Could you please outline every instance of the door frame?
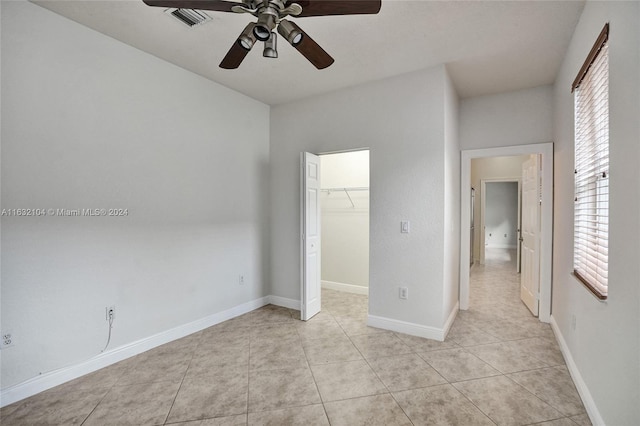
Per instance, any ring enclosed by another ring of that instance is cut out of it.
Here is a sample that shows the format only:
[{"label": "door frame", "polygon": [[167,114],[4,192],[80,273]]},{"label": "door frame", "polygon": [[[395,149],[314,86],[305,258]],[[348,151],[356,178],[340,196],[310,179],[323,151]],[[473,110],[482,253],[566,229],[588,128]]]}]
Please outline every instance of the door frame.
[{"label": "door frame", "polygon": [[486,183],[517,183],[518,187],[517,202],[517,243],[517,272],[520,272],[520,265],[519,260],[520,246],[519,242],[521,223],[521,201],[522,179],[519,177],[505,177],[503,178],[495,178],[481,179],[480,182],[481,189],[480,193],[481,197],[480,210],[480,238],[479,263],[484,266],[485,262],[485,247],[484,243],[485,239],[485,220],[486,198]]},{"label": "door frame", "polygon": [[[305,151],[301,151],[300,156],[300,223],[300,300],[301,319],[303,315],[303,311],[307,309],[305,302],[305,274],[303,264],[305,260],[304,237],[303,239],[304,229],[305,213],[306,207],[303,193],[305,189],[303,170],[305,152],[320,157],[324,155],[338,154],[363,151],[369,152],[369,189],[371,189],[371,148],[367,146],[364,147],[340,150],[319,152]],[[369,264],[369,285],[367,289],[369,296],[371,289],[370,269],[371,261],[371,247],[370,243],[371,239],[371,228],[369,227],[369,248],[368,252]],[[321,247],[322,236],[321,225],[322,217],[321,206],[318,213],[318,219],[320,223],[320,230],[318,243]],[[371,216],[371,202],[369,202],[369,221]],[[321,271],[320,273],[320,286],[322,290]],[[321,166],[319,172],[321,174]]]},{"label": "door frame", "polygon": [[469,309],[469,279],[470,265],[469,252],[465,249],[470,243],[470,202],[471,160],[475,158],[481,158],[503,156],[514,156],[534,154],[540,154],[542,167],[542,195],[540,249],[540,293],[539,320],[546,323],[550,322],[551,309],[552,274],[553,188],[553,142],[481,149],[461,150],[461,202],[460,263],[460,278],[459,299],[460,309],[465,310]]}]

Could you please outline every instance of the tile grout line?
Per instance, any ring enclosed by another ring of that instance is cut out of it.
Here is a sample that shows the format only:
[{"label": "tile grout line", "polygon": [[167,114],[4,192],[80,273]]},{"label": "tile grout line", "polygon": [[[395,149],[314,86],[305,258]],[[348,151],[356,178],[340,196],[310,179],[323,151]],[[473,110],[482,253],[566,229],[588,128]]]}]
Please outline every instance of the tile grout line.
[{"label": "tile grout line", "polygon": [[[251,336],[248,340],[248,344],[247,369],[247,381],[246,404],[246,423],[248,426],[249,410],[250,397],[251,375],[251,357],[252,347]],[[252,332],[249,330],[249,334]]]},{"label": "tile grout line", "polygon": [[[117,384],[117,383],[120,379],[125,373],[127,369],[123,369],[123,370],[118,377],[111,386],[109,386],[107,391],[83,420],[80,425],[83,426],[88,419],[107,396]],[[109,367],[104,367],[107,368]],[[61,385],[62,386],[65,384]]]},{"label": "tile grout line", "polygon": [[[320,402],[323,408],[324,413],[328,423],[331,425],[331,420],[329,417],[323,397],[319,389],[318,383],[308,358],[307,352],[305,350],[301,340],[301,345],[303,349],[310,373],[314,383],[317,392],[320,399]],[[302,341],[300,333],[298,328],[295,329],[298,334],[298,336]],[[329,313],[333,317],[333,316]]]},{"label": "tile grout line", "polygon": [[[364,355],[357,346],[351,339],[351,336],[347,336],[355,348],[359,351],[365,362],[378,379],[383,385],[395,403],[400,409],[412,425],[414,425],[414,423],[404,409],[398,402],[394,395],[375,370],[370,364],[368,359]],[[413,351],[414,348],[407,346]],[[395,333],[392,333],[396,338]],[[414,353],[416,352],[411,352]]]},{"label": "tile grout line", "polygon": [[166,425],[178,395],[179,394],[185,379],[187,375],[192,362],[196,351],[200,343],[201,335],[197,343],[192,350],[190,359],[189,364],[186,369],[179,386],[177,391],[168,410],[164,420],[163,425]]}]

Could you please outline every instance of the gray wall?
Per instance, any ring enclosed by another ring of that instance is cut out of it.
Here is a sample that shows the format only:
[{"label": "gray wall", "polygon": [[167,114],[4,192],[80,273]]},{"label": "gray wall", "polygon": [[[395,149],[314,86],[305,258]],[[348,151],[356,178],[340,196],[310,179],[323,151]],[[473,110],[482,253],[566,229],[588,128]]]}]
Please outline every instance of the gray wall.
[{"label": "gray wall", "polygon": [[552,86],[541,86],[535,88],[465,99],[461,100],[460,111],[460,146],[463,150],[520,145],[548,142],[552,141],[552,101],[553,91]]},{"label": "gray wall", "polygon": [[[580,374],[582,383],[587,387],[604,423],[611,425],[635,425],[640,423],[640,274],[640,198],[637,190],[640,180],[640,130],[639,126],[640,106],[640,2],[587,2],[573,37],[557,79],[554,92],[555,190],[553,299],[552,316]],[[605,302],[597,301],[582,284],[572,276],[574,174],[574,142],[573,97],[569,87],[606,22],[611,24],[609,43],[610,162],[609,277],[609,299]],[[576,327],[572,328],[572,319],[575,315]]]},{"label": "gray wall", "polygon": [[[59,368],[78,363],[99,354],[107,340],[106,306],[116,305],[116,316],[110,348],[125,345],[269,294],[267,285],[268,265],[267,247],[269,107],[77,24],[27,2],[2,2],[2,208],[128,208],[127,217],[2,217],[2,328],[14,331],[15,346],[2,351],[2,388]],[[245,274],[246,285],[238,286],[238,274]]]},{"label": "gray wall", "polygon": [[[271,204],[272,290],[274,295],[300,300],[299,237],[300,188],[299,183],[299,159],[301,150],[319,153],[366,147],[370,149],[370,314],[437,328],[443,325],[443,295],[443,274],[445,218],[443,205],[445,201],[445,67],[437,67],[271,108]],[[400,234],[401,220],[411,220],[411,234]],[[409,300],[398,299],[398,286],[408,286]],[[455,234],[459,222],[451,221],[451,232]],[[451,194],[453,200],[459,198],[458,185]]]}]

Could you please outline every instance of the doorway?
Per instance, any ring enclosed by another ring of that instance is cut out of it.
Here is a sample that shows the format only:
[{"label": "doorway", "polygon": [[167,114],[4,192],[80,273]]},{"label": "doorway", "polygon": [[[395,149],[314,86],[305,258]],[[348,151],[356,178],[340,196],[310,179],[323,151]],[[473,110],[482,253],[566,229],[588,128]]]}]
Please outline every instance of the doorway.
[{"label": "doorway", "polygon": [[323,293],[330,293],[334,301],[342,295],[350,294],[368,298],[369,276],[369,150],[363,150],[315,155],[303,152],[301,159],[301,305],[301,320],[308,320],[321,311]]},{"label": "doorway", "polygon": [[[494,157],[528,156],[532,154],[540,159],[540,215],[538,245],[540,255],[539,264],[536,268],[538,272],[539,292],[539,319],[543,322],[549,322],[551,310],[551,276],[552,240],[553,160],[553,143],[538,144],[462,151],[461,174],[461,201],[460,282],[460,309],[465,310],[469,309],[469,278],[471,259],[469,250],[462,250],[470,245],[470,226],[471,222],[470,213],[472,170],[471,164],[473,159],[484,159]],[[476,246],[478,250],[474,252],[479,263],[480,257],[480,242],[484,243],[479,234],[481,226],[476,226]]]},{"label": "doorway", "polygon": [[321,165],[321,191],[320,195],[321,227],[321,278],[322,288],[351,293],[368,295],[369,281],[369,150],[363,150],[320,155]]},{"label": "doorway", "polygon": [[[520,245],[519,241],[521,226],[521,177],[501,178],[486,178],[486,175],[480,175],[480,192],[481,196],[480,211],[479,242],[478,246],[479,258],[478,264],[484,265],[487,256],[486,249],[508,249],[515,250],[514,258],[516,271],[520,273]],[[472,159],[472,176],[477,175],[473,170],[483,170],[481,164],[487,161],[504,160],[505,164],[512,168],[516,167],[521,168],[528,156],[518,157],[496,157],[485,159]],[[500,168],[496,168],[500,174]]]}]

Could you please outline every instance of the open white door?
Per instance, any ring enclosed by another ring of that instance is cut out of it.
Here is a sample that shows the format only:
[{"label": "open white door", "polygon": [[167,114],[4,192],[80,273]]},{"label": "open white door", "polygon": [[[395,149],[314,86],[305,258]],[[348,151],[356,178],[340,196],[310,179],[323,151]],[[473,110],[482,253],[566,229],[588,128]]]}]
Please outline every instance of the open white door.
[{"label": "open white door", "polygon": [[521,300],[537,318],[539,311],[540,243],[540,183],[540,177],[538,155],[533,155],[522,165],[522,180],[523,184],[522,205],[521,244],[522,263],[521,268]]},{"label": "open white door", "polygon": [[517,204],[518,202],[517,211],[517,236],[518,240],[516,246],[516,272],[521,274],[521,257],[522,223],[522,182],[521,178],[518,182],[518,197]]},{"label": "open white door", "polygon": [[301,242],[302,249],[301,264],[301,320],[308,320],[321,311],[321,278],[320,274],[321,268],[320,257],[321,253],[320,230],[320,157],[306,152],[301,154],[301,186],[302,190],[301,199]]}]

